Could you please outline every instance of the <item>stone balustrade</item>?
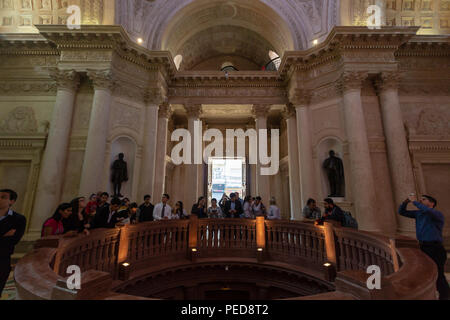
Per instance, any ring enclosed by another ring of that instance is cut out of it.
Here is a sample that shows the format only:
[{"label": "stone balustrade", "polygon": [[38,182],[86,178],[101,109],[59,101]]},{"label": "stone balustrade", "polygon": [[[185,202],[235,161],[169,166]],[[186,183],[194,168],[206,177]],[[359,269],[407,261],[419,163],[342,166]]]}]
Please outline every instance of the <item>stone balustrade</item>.
[{"label": "stone balustrade", "polygon": [[[433,261],[420,251],[415,240],[407,238],[390,238],[383,235],[339,227],[329,223],[321,226],[295,221],[265,221],[262,217],[255,220],[239,219],[199,219],[193,217],[189,220],[158,221],[107,229],[93,230],[89,236],[80,235],[72,238],[50,237],[38,240],[34,250],[17,263],[15,274],[19,299],[145,299],[140,297],[123,294],[116,290],[125,284],[128,279],[137,279],[155,270],[223,260],[232,261],[248,261],[266,266],[290,266],[326,282],[324,263],[328,262],[337,270],[337,276],[332,284],[336,291],[298,299],[436,299],[435,285],[437,270]],[[379,265],[382,272],[382,290],[369,290],[365,284],[369,275],[365,271],[369,265]],[[67,268],[71,265],[78,265],[82,273],[82,287],[78,291],[66,289]],[[124,267],[127,271],[124,277]]]}]

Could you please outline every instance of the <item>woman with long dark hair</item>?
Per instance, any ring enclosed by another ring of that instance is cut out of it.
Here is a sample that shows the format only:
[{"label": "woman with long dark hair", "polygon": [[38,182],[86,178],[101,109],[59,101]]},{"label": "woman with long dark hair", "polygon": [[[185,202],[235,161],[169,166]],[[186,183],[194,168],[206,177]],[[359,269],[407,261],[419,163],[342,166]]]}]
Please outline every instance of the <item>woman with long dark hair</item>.
[{"label": "woman with long dark hair", "polygon": [[80,233],[83,232],[87,234],[89,233],[88,231],[90,228],[90,220],[92,219],[92,215],[91,215],[86,212],[86,208],[85,197],[77,197],[71,201],[72,209],[72,214],[67,221],[65,225],[65,231],[76,231]]},{"label": "woman with long dark hair", "polygon": [[41,235],[43,237],[54,235],[61,235],[65,233],[63,221],[68,219],[72,213],[72,205],[68,203],[61,203],[58,207],[51,218],[47,219],[44,223],[42,228]]},{"label": "woman with long dark hair", "polygon": [[203,218],[207,218],[206,201],[205,197],[203,196],[199,197],[199,198],[197,203],[193,205],[191,212],[191,214],[196,214],[199,219]]},{"label": "woman with long dark hair", "polygon": [[188,213],[186,211],[183,207],[183,202],[181,201],[177,201],[173,210],[173,215],[178,217],[178,219],[188,219],[189,217]]}]

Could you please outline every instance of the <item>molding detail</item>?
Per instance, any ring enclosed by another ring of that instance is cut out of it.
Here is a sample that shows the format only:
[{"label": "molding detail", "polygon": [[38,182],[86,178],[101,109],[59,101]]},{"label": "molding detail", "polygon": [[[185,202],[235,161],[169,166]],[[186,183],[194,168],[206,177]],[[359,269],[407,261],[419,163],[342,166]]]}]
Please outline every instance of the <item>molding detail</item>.
[{"label": "molding detail", "polygon": [[80,82],[80,79],[78,73],[74,70],[60,70],[56,68],[50,68],[49,70],[49,74],[52,79],[56,82],[58,89],[63,89],[72,91],[76,91],[79,86]]},{"label": "molding detail", "polygon": [[112,72],[109,70],[103,70],[99,71],[93,70],[88,70],[87,74],[90,79],[92,80],[95,90],[108,90],[113,91],[114,88],[116,84],[115,80],[114,80]]},{"label": "molding detail", "polygon": [[200,119],[203,113],[202,106],[201,104],[185,104],[184,107],[186,111],[188,118],[191,118]]},{"label": "molding detail", "polygon": [[363,83],[368,76],[368,73],[363,71],[345,71],[341,76],[341,77],[338,82],[338,87],[341,92],[345,92],[351,90],[360,90],[362,87]]},{"label": "molding detail", "polygon": [[158,113],[159,118],[161,118],[170,119],[170,118],[172,115],[173,111],[169,103],[164,103],[160,105]]},{"label": "molding detail", "polygon": [[261,104],[254,104],[252,108],[252,112],[255,118],[267,118],[269,112],[271,108],[271,105]]},{"label": "molding detail", "polygon": [[382,72],[378,78],[375,82],[375,86],[378,91],[380,92],[391,89],[398,89],[400,83],[401,77],[399,72],[394,71],[392,72]]}]

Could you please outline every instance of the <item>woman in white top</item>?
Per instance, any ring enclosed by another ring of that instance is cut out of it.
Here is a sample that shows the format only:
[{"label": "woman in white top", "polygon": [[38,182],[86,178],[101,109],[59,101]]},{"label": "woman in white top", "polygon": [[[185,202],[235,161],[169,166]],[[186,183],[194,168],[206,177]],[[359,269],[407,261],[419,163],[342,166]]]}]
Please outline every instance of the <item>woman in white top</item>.
[{"label": "woman in white top", "polygon": [[255,217],[260,216],[265,216],[266,214],[266,209],[261,200],[262,200],[260,196],[259,196],[255,198],[255,200],[252,205],[252,210],[253,214]]},{"label": "woman in white top", "polygon": [[183,202],[179,201],[175,204],[175,208],[173,209],[172,218],[170,219],[189,219],[189,215],[187,212],[183,207]]},{"label": "woman in white top", "polygon": [[210,206],[207,210],[208,218],[212,218],[215,219],[219,218],[219,219],[223,218],[223,213],[220,207],[220,206],[217,205],[217,199],[213,198],[211,201],[211,208]]},{"label": "woman in white top", "polygon": [[243,212],[244,210],[244,218],[249,219],[254,219],[254,217],[252,209],[252,202],[253,204],[252,197],[250,196],[246,196],[244,199]]},{"label": "woman in white top", "polygon": [[268,213],[267,218],[268,220],[272,220],[281,219],[280,210],[276,205],[276,201],[275,198],[272,198],[270,202],[269,212]]}]

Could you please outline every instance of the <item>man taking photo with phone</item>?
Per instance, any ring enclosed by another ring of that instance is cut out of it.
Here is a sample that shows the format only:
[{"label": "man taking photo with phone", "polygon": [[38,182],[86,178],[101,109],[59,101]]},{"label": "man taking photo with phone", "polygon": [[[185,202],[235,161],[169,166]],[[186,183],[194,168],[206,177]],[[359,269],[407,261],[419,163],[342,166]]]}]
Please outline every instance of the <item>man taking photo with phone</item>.
[{"label": "man taking photo with phone", "polygon": [[[436,210],[437,200],[431,196],[425,195],[422,196],[420,202],[416,198],[415,194],[411,194],[401,205],[398,211],[400,215],[417,220],[416,221],[416,235],[418,242],[419,240],[421,250],[431,258],[436,264],[438,268],[438,276],[436,284],[440,300],[448,300],[450,289],[444,273],[444,269],[447,257],[446,251],[442,243],[442,232],[444,224],[444,216],[440,211]],[[408,203],[412,203],[418,210],[406,210]]]}]

